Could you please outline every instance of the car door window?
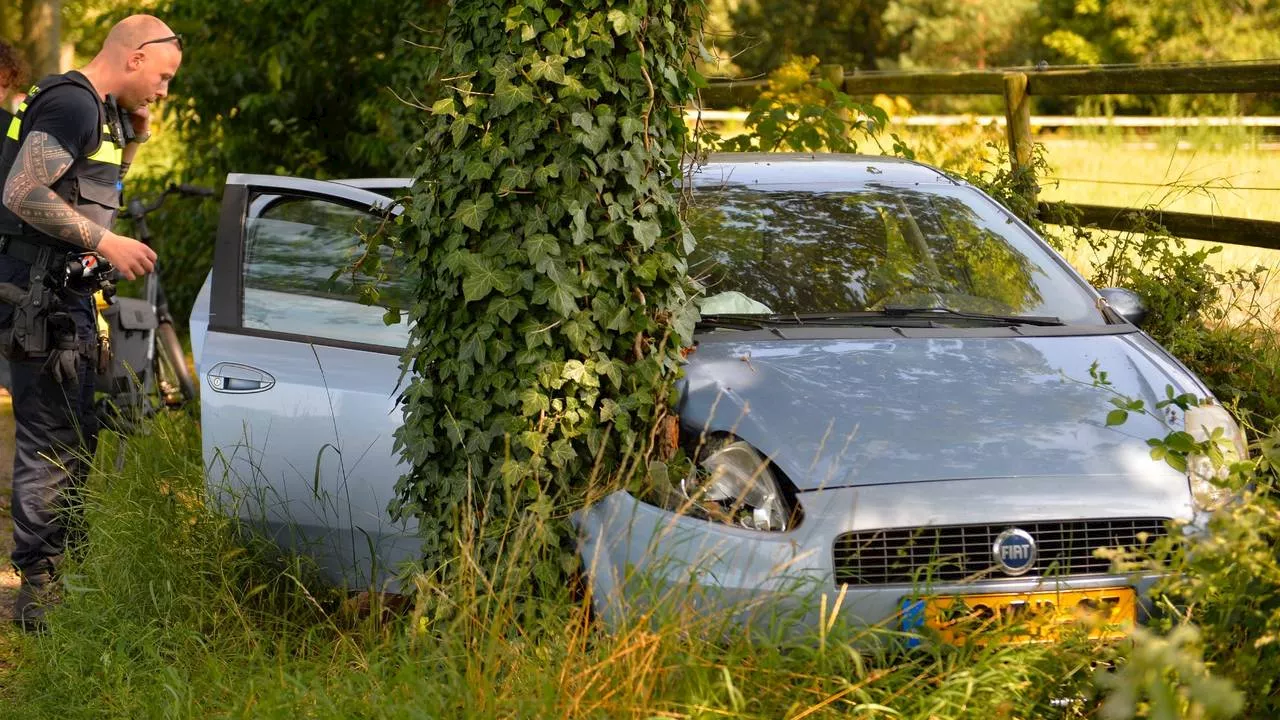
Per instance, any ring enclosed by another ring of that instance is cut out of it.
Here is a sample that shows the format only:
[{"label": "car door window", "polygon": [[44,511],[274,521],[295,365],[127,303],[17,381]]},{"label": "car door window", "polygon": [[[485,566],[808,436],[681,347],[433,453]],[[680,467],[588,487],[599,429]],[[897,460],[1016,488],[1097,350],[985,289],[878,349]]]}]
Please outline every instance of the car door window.
[{"label": "car door window", "polygon": [[[245,225],[243,327],[301,336],[322,342],[355,343],[400,348],[407,344],[407,327],[403,324],[385,325],[383,305],[406,306],[407,285],[386,244],[379,247],[377,267],[359,263],[369,250],[365,240],[371,233],[392,229],[378,213],[329,200],[309,197],[259,196]],[[374,304],[361,303],[362,293],[368,293],[370,287],[377,287],[378,299]]]}]

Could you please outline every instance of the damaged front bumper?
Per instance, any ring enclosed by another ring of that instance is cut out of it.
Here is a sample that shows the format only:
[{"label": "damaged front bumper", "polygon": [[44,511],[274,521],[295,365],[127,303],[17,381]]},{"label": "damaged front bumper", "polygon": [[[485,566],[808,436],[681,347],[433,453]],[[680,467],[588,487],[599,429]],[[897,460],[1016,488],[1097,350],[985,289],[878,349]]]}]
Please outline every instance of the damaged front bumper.
[{"label": "damaged front bumper", "polygon": [[[591,585],[594,610],[607,626],[617,628],[666,612],[688,612],[773,634],[797,635],[837,620],[850,627],[883,626],[899,629],[904,603],[915,597],[988,593],[1018,593],[1131,587],[1140,598],[1147,598],[1158,574],[1121,575],[1098,573],[1066,577],[994,577],[976,582],[935,583],[926,589],[908,584],[838,585],[833,550],[838,535],[852,531],[942,525],[1023,523],[1091,518],[1168,518],[1186,515],[1186,494],[1147,485],[1146,491],[1117,494],[1115,478],[1017,478],[1017,493],[1010,493],[1010,478],[931,482],[926,493],[897,485],[829,489],[800,493],[806,519],[797,527],[784,532],[761,532],[682,515],[646,503],[625,492],[617,492],[575,515],[582,559]],[[1149,608],[1141,601],[1137,619],[1144,622]],[[1095,491],[1098,502],[1081,502]]]}]

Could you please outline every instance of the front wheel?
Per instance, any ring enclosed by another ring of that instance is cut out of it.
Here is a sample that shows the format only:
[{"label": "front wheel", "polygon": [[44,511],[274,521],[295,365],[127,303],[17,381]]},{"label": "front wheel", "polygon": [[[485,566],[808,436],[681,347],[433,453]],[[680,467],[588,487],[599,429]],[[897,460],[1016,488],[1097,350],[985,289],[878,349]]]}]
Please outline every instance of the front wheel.
[{"label": "front wheel", "polygon": [[156,332],[156,379],[161,397],[165,405],[172,407],[184,405],[196,398],[196,388],[175,329],[172,323],[166,321],[158,324]]}]

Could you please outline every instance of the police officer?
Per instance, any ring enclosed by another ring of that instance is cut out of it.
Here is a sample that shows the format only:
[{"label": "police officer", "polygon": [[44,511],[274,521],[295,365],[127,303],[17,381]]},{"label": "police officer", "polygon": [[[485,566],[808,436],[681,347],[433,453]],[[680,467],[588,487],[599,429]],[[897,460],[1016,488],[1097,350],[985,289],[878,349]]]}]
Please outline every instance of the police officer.
[{"label": "police officer", "polygon": [[[53,268],[71,252],[94,252],[104,258],[129,280],[152,271],[156,254],[143,244],[110,231],[121,197],[122,179],[141,144],[149,138],[149,104],[164,97],[182,59],[181,41],[159,18],[135,14],[111,28],[100,52],[81,70],[45,78],[34,86],[11,120],[0,145],[0,178],[4,178],[0,225],[0,282],[33,287]],[[92,409],[96,347],[95,312],[91,297],[60,292],[60,319],[74,326],[73,344],[59,360],[25,352],[14,329],[22,317],[41,317],[44,308],[0,306],[0,338],[10,356],[16,434],[12,508],[15,546],[11,558],[22,579],[14,610],[15,620],[27,630],[41,626],[44,607],[56,598],[55,572],[60,558],[79,521],[78,496],[96,446],[97,426]]]}]

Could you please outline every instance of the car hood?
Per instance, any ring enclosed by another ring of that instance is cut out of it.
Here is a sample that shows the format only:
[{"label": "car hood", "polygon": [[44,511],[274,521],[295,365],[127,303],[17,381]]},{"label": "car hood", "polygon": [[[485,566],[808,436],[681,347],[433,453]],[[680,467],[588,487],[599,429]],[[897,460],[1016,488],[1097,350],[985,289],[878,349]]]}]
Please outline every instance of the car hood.
[{"label": "car hood", "polygon": [[[1180,413],[1154,410],[1170,385],[1176,393],[1208,394],[1201,384],[1142,333],[1041,337],[958,337],[782,340],[735,340],[731,331],[702,337],[686,368],[680,412],[686,430],[730,431],[755,446],[802,491],[821,488],[979,478],[1125,476],[1167,481],[1173,471],[1162,462],[1151,461],[1146,440],[1182,427]],[[1106,418],[1120,395],[1141,400],[1164,420],[1132,412],[1123,425],[1107,427]],[[1095,387],[1089,371],[1095,361],[1111,385]]]}]

